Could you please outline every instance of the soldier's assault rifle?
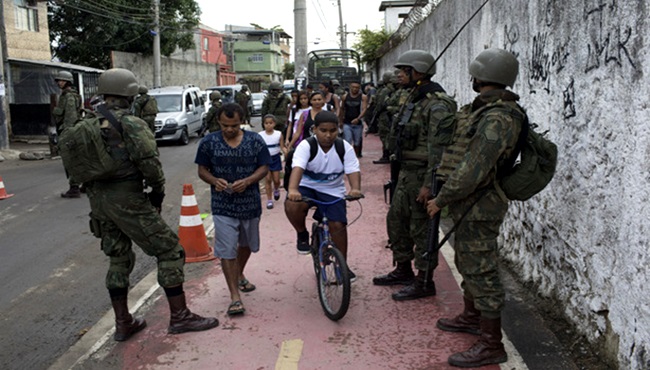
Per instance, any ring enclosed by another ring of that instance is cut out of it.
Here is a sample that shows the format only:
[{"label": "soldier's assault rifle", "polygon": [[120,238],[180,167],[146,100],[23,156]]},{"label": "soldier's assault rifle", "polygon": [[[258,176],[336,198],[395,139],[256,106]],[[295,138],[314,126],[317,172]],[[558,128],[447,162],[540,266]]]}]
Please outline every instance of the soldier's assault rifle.
[{"label": "soldier's assault rifle", "polygon": [[374,133],[378,132],[379,117],[382,112],[386,109],[386,104],[384,103],[379,106],[374,107],[373,114],[369,122],[368,128],[365,134],[366,137],[369,133]]},{"label": "soldier's assault rifle", "polygon": [[[439,245],[439,231],[441,212],[440,210],[429,222],[429,228],[427,238],[427,251],[423,254],[423,258],[426,262],[426,276],[428,277],[433,267],[432,262],[442,244]],[[443,184],[443,182],[438,179],[436,175],[435,169],[432,174],[431,189],[432,200],[433,198],[434,200]],[[424,279],[424,289],[427,289],[427,283],[428,279]]]},{"label": "soldier's assault rifle", "polygon": [[396,130],[394,152],[390,159],[390,180],[384,184],[384,198],[386,203],[388,192],[388,203],[392,203],[395,191],[398,181],[402,158],[401,139],[403,133],[404,127],[410,120],[416,105],[411,101],[420,84],[419,80],[415,87],[412,88],[405,100],[410,103],[401,105],[399,112],[394,117],[391,126],[396,125],[398,126],[393,128]]}]

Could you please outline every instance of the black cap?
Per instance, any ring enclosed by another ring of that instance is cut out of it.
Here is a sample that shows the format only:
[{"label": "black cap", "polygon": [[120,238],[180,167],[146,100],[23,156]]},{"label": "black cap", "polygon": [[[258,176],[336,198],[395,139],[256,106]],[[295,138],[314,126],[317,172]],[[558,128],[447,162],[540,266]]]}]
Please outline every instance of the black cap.
[{"label": "black cap", "polygon": [[334,113],[330,111],[320,111],[316,116],[314,122],[315,126],[317,126],[322,123],[334,123],[338,125],[339,121],[338,116]]}]

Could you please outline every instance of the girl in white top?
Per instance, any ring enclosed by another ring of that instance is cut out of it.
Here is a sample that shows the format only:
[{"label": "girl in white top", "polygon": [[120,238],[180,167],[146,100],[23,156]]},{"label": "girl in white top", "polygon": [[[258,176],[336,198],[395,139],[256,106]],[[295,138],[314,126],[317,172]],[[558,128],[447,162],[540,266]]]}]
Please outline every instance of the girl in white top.
[{"label": "girl in white top", "polygon": [[281,132],[275,129],[276,123],[274,115],[268,114],[263,118],[263,123],[264,131],[259,132],[260,135],[266,143],[271,157],[271,161],[269,164],[269,171],[266,180],[267,209],[272,209],[274,206],[273,199],[279,200],[280,194],[280,173],[282,166],[281,153],[286,156],[287,152],[285,145],[283,136]]}]

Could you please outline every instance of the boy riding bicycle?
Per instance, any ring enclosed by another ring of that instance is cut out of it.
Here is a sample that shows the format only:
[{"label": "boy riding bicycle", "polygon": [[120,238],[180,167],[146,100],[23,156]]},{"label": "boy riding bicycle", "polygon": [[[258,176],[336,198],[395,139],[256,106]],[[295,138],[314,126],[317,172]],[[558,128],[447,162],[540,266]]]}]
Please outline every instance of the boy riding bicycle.
[{"label": "boy riding bicycle", "polygon": [[[303,195],[316,200],[328,202],[345,197],[346,190],[343,177],[347,175],[350,186],[349,198],[359,198],[363,196],[361,192],[361,179],[359,163],[353,148],[349,143],[342,141],[344,152],[343,160],[338,156],[335,143],[338,138],[339,119],[333,112],[323,111],[316,115],[313,129],[317,142],[317,151],[315,156],[310,160],[311,153],[309,140],[303,140],[296,149],[293,157],[292,168],[285,205],[285,213],[297,233],[297,248],[299,254],[308,254],[310,250],[309,233],[306,228],[306,218],[308,211],[314,204],[306,203],[301,201]],[[327,214],[328,218],[332,240],[347,260],[347,228],[346,203],[342,201],[329,207]],[[313,217],[320,221],[321,217],[320,213],[317,209]]]}]

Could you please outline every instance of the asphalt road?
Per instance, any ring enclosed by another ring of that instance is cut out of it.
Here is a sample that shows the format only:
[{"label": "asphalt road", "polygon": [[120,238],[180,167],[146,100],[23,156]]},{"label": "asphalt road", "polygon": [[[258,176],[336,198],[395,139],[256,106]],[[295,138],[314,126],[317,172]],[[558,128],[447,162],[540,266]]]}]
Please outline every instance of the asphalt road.
[{"label": "asphalt road", "polygon": [[[0,202],[0,281],[4,282],[0,300],[0,369],[45,369],[72,345],[110,309],[110,302],[104,283],[108,260],[100,250],[99,241],[90,234],[88,224],[89,204],[85,195],[80,199],[62,199],[59,194],[68,188],[61,160],[46,159],[39,161],[8,160],[0,164],[0,172],[8,192],[16,195]],[[160,154],[166,176],[166,198],[163,205],[163,218],[175,231],[178,225],[183,183],[192,183],[198,199],[209,199],[208,188],[202,185],[193,162],[199,138],[194,136],[187,146],[160,144]],[[155,259],[145,255],[135,247],[137,257],[136,266],[131,276],[131,285],[135,286],[140,280],[155,268]],[[259,117],[253,117],[254,129],[259,130]],[[210,212],[204,208],[200,212]]]}]

